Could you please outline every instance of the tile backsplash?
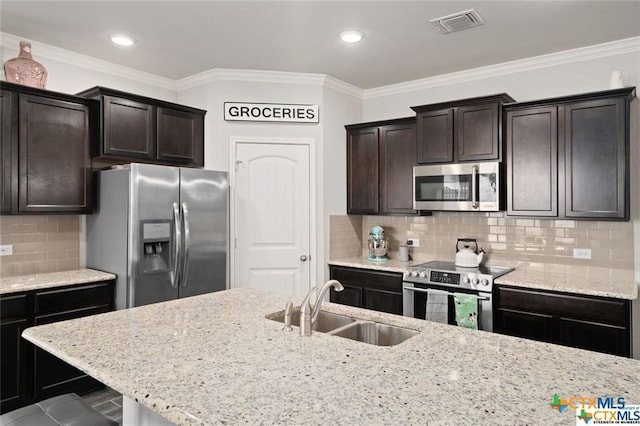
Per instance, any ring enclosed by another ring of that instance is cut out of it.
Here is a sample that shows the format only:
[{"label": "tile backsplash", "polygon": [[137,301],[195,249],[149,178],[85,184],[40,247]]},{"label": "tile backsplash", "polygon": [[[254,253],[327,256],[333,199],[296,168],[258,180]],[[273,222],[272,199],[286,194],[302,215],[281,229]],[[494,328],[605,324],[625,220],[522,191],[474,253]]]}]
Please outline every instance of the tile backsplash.
[{"label": "tile backsplash", "polygon": [[78,215],[39,215],[35,216],[25,215],[18,216],[1,216],[0,221],[0,245],[13,245],[13,255],[0,257],[0,277],[6,277],[38,273],[44,273],[78,269],[80,261],[80,221]]},{"label": "tile backsplash", "polygon": [[[504,212],[486,213],[435,212],[429,216],[332,216],[330,222],[330,251],[331,259],[336,259],[347,253],[353,252],[351,240],[347,245],[348,234],[344,229],[346,222],[357,226],[359,219],[362,223],[362,228],[358,237],[362,255],[367,254],[367,242],[369,230],[373,225],[383,226],[390,248],[390,257],[397,257],[398,247],[406,242],[406,238],[419,238],[420,247],[410,248],[413,257],[417,259],[454,260],[456,238],[475,238],[487,253],[489,263],[492,258],[528,262],[630,269],[634,268],[634,222],[585,221],[540,219],[523,219],[507,217]],[[590,249],[592,258],[588,260],[573,258],[573,248]],[[334,233],[334,223],[338,227]],[[357,235],[355,230],[351,235]]]}]

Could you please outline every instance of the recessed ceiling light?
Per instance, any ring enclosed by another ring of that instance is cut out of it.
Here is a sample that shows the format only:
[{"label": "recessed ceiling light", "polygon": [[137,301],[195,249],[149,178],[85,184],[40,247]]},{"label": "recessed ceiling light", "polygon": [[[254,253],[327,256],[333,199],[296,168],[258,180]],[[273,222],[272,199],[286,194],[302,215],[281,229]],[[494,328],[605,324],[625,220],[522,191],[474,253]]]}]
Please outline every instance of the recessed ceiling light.
[{"label": "recessed ceiling light", "polygon": [[110,35],[109,36],[110,40],[114,43],[121,46],[130,46],[136,43],[135,39],[130,36],[123,34],[112,34]]},{"label": "recessed ceiling light", "polygon": [[364,34],[362,32],[349,30],[351,31],[345,31],[339,34],[340,39],[345,42],[350,43],[356,43],[360,41],[364,38]]}]

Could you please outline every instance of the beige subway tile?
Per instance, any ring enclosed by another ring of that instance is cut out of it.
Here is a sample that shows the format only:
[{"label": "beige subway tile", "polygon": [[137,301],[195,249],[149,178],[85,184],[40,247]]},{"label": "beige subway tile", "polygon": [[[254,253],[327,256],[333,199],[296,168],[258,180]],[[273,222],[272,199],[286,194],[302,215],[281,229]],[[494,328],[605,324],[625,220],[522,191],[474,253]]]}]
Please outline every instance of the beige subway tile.
[{"label": "beige subway tile", "polygon": [[611,259],[615,259],[621,261],[633,261],[634,259],[633,251],[629,250],[611,249],[610,248],[609,253]]},{"label": "beige subway tile", "polygon": [[33,233],[37,231],[37,225],[33,224],[13,224],[11,232],[14,233]]},{"label": "beige subway tile", "polygon": [[555,227],[560,228],[575,228],[576,226],[576,221],[572,220],[555,220]]},{"label": "beige subway tile", "polygon": [[70,250],[79,249],[79,240],[77,239],[74,239],[70,240],[60,241],[58,244],[58,248],[64,250]]},{"label": "beige subway tile", "polygon": [[53,222],[52,223],[48,222],[49,223],[41,223],[37,224],[37,232],[47,233],[52,232],[57,232],[58,228],[58,227],[57,223]]},{"label": "beige subway tile", "polygon": [[634,235],[633,230],[629,231],[630,230],[610,230],[609,233],[609,238],[612,240],[627,241],[633,241],[634,237]]},{"label": "beige subway tile", "polygon": [[46,233],[33,233],[29,234],[23,234],[24,238],[24,242],[43,242],[47,240],[47,237]]},{"label": "beige subway tile", "polygon": [[525,227],[511,226],[510,227],[506,227],[506,231],[507,235],[524,235],[525,233]]},{"label": "beige subway tile", "polygon": [[51,242],[56,241],[62,241],[67,239],[67,234],[63,232],[47,232],[47,241]]},{"label": "beige subway tile", "polygon": [[3,278],[14,276],[18,274],[15,271],[15,264],[13,263],[6,263],[2,262],[1,264],[0,262],[0,274],[2,278]]},{"label": "beige subway tile", "polygon": [[23,216],[0,216],[0,232],[5,233],[11,231],[14,225],[19,225],[23,223]]},{"label": "beige subway tile", "polygon": [[36,225],[42,223],[47,223],[48,219],[48,216],[44,215],[25,215],[23,219],[23,223],[26,224],[31,224]]},{"label": "beige subway tile", "polygon": [[575,246],[576,242],[577,241],[573,238],[555,238],[555,244],[562,245]]},{"label": "beige subway tile", "polygon": [[489,232],[492,234],[506,234],[506,227],[502,226],[490,226],[490,228]]},{"label": "beige subway tile", "polygon": [[31,262],[42,261],[47,260],[47,253],[45,252],[36,252],[34,253],[27,253],[23,255],[23,262]]},{"label": "beige subway tile", "polygon": [[36,273],[40,273],[57,272],[58,270],[58,262],[55,260],[45,260],[47,261],[42,261],[36,262]]},{"label": "beige subway tile", "polygon": [[489,226],[497,226],[498,224],[498,219],[496,218],[490,217],[486,219],[486,224]]},{"label": "beige subway tile", "polygon": [[26,275],[35,274],[36,272],[36,263],[34,262],[21,262],[23,263],[19,263],[15,264],[15,269],[16,275]]},{"label": "beige subway tile", "polygon": [[36,251],[36,243],[22,243],[18,244],[14,244],[13,247],[13,252],[16,254],[32,253]]},{"label": "beige subway tile", "polygon": [[605,221],[596,222],[599,229],[619,230],[623,230],[632,231],[634,227],[633,226],[633,222],[623,222]]},{"label": "beige subway tile", "polygon": [[2,262],[3,263],[7,263],[7,264],[11,263],[13,264],[21,262],[23,262],[25,254],[12,254],[14,255],[4,256],[0,258]]},{"label": "beige subway tile", "polygon": [[536,236],[542,236],[543,234],[543,229],[541,228],[532,227],[528,227],[526,228],[525,229],[525,235]]},{"label": "beige subway tile", "polygon": [[576,222],[576,226],[577,228],[588,229],[599,229],[599,223],[595,221],[586,220],[584,221],[578,221]]},{"label": "beige subway tile", "polygon": [[587,229],[579,228],[574,228],[572,229],[563,229],[565,238],[566,237],[579,238],[587,238],[588,236],[588,231]]},{"label": "beige subway tile", "polygon": [[610,237],[609,235],[610,231],[606,230],[589,229],[588,232],[588,238],[595,239],[599,239],[601,238],[605,239],[609,239]]},{"label": "beige subway tile", "polygon": [[65,250],[61,250],[57,251],[53,251],[46,253],[47,255],[47,260],[51,260],[66,259],[67,257],[67,251]]},{"label": "beige subway tile", "polygon": [[56,241],[49,241],[45,242],[37,242],[36,245],[36,251],[39,252],[43,252],[56,251],[58,248],[58,242]]},{"label": "beige subway tile", "polygon": [[25,236],[31,234],[0,234],[0,243],[5,244],[16,244],[25,242]]},{"label": "beige subway tile", "polygon": [[515,225],[517,226],[524,227],[532,227],[536,226],[535,223],[536,222],[532,219],[518,219],[514,220],[516,221]]}]

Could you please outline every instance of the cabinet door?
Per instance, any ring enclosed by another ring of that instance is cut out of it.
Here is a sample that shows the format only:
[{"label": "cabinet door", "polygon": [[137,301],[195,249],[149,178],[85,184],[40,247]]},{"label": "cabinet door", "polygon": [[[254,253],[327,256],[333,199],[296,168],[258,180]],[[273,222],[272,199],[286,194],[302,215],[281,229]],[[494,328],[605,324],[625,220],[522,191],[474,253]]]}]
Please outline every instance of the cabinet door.
[{"label": "cabinet door", "polygon": [[19,212],[68,212],[91,213],[91,169],[89,149],[90,138],[89,119],[89,107],[83,104],[29,95],[21,94],[19,104]]},{"label": "cabinet door", "polygon": [[501,160],[500,143],[500,120],[501,108],[497,102],[484,104],[463,106],[456,109],[454,122],[456,131],[455,140],[455,161],[496,160]]},{"label": "cabinet door", "polygon": [[364,308],[382,312],[392,313],[393,314],[402,315],[403,305],[402,293],[386,291],[376,289],[364,288]]},{"label": "cabinet door", "polygon": [[380,158],[380,182],[381,200],[380,213],[411,214],[417,213],[413,208],[413,167],[415,162],[416,136],[415,124],[386,125],[380,128],[381,147]]},{"label": "cabinet door", "polygon": [[161,107],[157,107],[157,159],[192,165],[204,166],[203,148],[204,117],[200,114],[198,114]]},{"label": "cabinet door", "polygon": [[126,99],[104,95],[102,104],[103,112],[103,144],[102,151],[106,156],[127,157],[150,159],[155,159],[155,107],[150,105]]},{"label": "cabinet door", "polygon": [[519,110],[508,111],[506,115],[507,167],[507,215],[539,216],[558,217],[558,152],[557,107],[542,107]]},{"label": "cabinet door", "polygon": [[553,319],[551,315],[520,311],[500,308],[496,310],[494,321],[494,330],[498,333],[540,341],[553,342]]},{"label": "cabinet door", "polygon": [[333,287],[330,290],[330,301],[333,303],[337,303],[357,307],[363,307],[363,291],[362,287],[352,286],[343,284],[344,289],[337,293]]},{"label": "cabinet door", "polygon": [[574,103],[565,105],[565,166],[566,170],[565,197],[565,216],[570,217],[581,217],[623,219],[629,219],[629,207],[626,201],[630,195],[627,183],[629,178],[628,157],[628,147],[626,130],[626,110],[625,99],[609,99]]},{"label": "cabinet door", "polygon": [[28,404],[30,399],[29,384],[29,372],[28,365],[30,361],[25,341],[21,337],[22,332],[29,326],[27,314],[27,294],[19,294],[21,295],[4,296],[0,300],[0,413],[4,413]]},{"label": "cabinet door", "polygon": [[12,175],[13,171],[12,164],[13,156],[17,155],[17,151],[13,131],[13,124],[18,116],[14,113],[13,102],[15,96],[12,92],[4,90],[0,90],[0,189],[1,193],[0,198],[0,213],[6,213],[11,211],[12,197],[14,193]]},{"label": "cabinet door", "polygon": [[454,140],[454,109],[445,109],[443,110],[431,111],[418,113],[416,118],[417,128],[417,163],[431,163],[452,162],[454,158],[453,146]]},{"label": "cabinet door", "polygon": [[558,318],[556,327],[557,343],[572,347],[628,357],[630,356],[629,337],[629,330],[623,327],[565,318]]},{"label": "cabinet door", "polygon": [[379,210],[379,193],[378,189],[379,177],[379,127],[371,128],[350,130],[347,134],[347,213],[352,214],[377,214]]}]

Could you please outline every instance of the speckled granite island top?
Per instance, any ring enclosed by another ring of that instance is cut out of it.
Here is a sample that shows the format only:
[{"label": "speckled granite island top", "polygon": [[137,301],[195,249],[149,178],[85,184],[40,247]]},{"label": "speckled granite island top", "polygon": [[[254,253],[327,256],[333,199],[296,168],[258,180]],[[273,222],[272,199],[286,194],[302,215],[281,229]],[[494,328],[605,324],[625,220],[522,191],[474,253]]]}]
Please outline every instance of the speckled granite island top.
[{"label": "speckled granite island top", "polygon": [[264,317],[283,308],[287,298],[249,289],[237,289],[30,328],[22,334],[27,339],[177,424],[477,424],[575,424],[575,413],[568,410],[561,414],[549,407],[553,396],[623,396],[628,403],[640,403],[640,361],[461,328],[328,303],[322,309],[417,329],[419,334],[394,347],[378,347],[322,333],[303,338],[296,332],[283,332],[281,324]]},{"label": "speckled granite island top", "polygon": [[61,272],[57,272],[17,276],[0,279],[0,294],[5,294],[35,290],[64,286],[69,285],[111,280],[117,277],[113,274],[91,269],[81,269]]}]

